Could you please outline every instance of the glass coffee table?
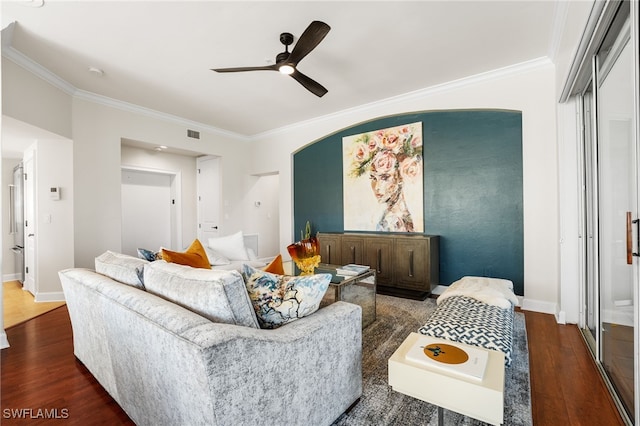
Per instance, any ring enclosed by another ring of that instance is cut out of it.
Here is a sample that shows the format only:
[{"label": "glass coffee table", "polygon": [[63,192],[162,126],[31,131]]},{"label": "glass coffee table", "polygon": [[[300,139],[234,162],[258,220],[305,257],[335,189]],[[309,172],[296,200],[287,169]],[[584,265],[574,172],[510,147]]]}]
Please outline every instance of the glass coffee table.
[{"label": "glass coffee table", "polygon": [[[375,321],[376,317],[376,277],[374,269],[370,269],[358,275],[352,276],[343,276],[337,274],[337,270],[341,265],[320,264],[314,271],[315,274],[326,273],[332,276],[328,289],[321,303],[321,307],[326,306],[337,301],[343,301],[359,305],[362,309],[362,327],[363,329]],[[293,262],[282,262],[286,273],[292,275],[298,275],[299,271]]]}]

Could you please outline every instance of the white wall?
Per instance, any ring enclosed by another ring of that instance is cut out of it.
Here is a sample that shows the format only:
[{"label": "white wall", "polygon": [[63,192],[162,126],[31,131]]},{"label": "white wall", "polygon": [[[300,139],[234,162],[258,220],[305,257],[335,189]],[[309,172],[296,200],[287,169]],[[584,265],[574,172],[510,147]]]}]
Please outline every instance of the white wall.
[{"label": "white wall", "polygon": [[3,114],[64,137],[71,138],[71,97],[63,91],[55,87],[2,56],[2,110]]},{"label": "white wall", "polygon": [[168,174],[128,169],[122,171],[121,197],[122,201],[122,253],[137,257],[138,248],[144,248],[157,251],[162,247],[173,250],[180,246],[172,240],[173,236],[172,222],[171,185],[172,176]]},{"label": "white wall", "polygon": [[[181,202],[182,208],[180,213],[181,219],[181,229],[182,241],[177,242],[175,250],[179,250],[188,247],[197,235],[197,210],[196,157],[155,151],[128,146],[121,146],[121,162],[122,166],[152,170],[167,171],[175,172],[180,174],[181,188]],[[155,141],[149,141],[155,144]]]},{"label": "white wall", "polygon": [[[245,233],[249,234],[256,233],[259,235],[259,257],[268,257],[280,253],[280,247],[279,243],[280,235],[279,221],[280,213],[279,209],[280,177],[276,173],[275,175],[257,176],[248,176],[248,191],[245,197]],[[285,250],[282,254],[287,254]],[[258,201],[259,206],[255,205]]]},{"label": "white wall", "polygon": [[[120,190],[121,138],[142,141],[151,141],[158,144],[222,157],[222,195],[224,202],[221,234],[226,235],[243,229],[243,199],[245,191],[244,179],[247,174],[246,155],[248,148],[247,142],[215,134],[201,128],[201,140],[194,140],[186,137],[186,126],[144,115],[118,109],[82,99],[73,98],[73,111],[74,163],[76,198],[75,221],[76,242],[76,266],[85,267],[93,265],[95,256],[107,250],[121,251],[121,199]],[[188,237],[189,233],[183,233],[183,241]],[[195,225],[190,235],[195,235]]]},{"label": "white wall", "polygon": [[[120,190],[121,138],[148,141],[172,147],[221,157],[223,179],[222,188],[224,207],[221,234],[226,235],[243,229],[245,182],[247,171],[246,152],[250,149],[247,141],[178,120],[159,118],[145,111],[137,112],[135,108],[122,108],[91,99],[87,96],[73,96],[45,82],[28,71],[3,58],[2,65],[3,110],[5,114],[52,132],[66,136],[71,135],[73,140],[74,204],[74,242],[76,267],[94,267],[94,257],[108,249],[117,251],[121,250],[121,209]],[[187,127],[201,132],[201,140],[194,140],[186,137]]]},{"label": "white wall", "polygon": [[[35,301],[53,301],[64,300],[64,296],[57,272],[74,266],[74,173],[72,165],[73,161],[73,144],[71,140],[61,139],[39,139],[36,143],[37,156],[36,161],[36,229],[37,287],[35,297]],[[60,200],[51,200],[50,193],[50,187],[60,187]]]},{"label": "white wall", "polygon": [[252,173],[279,172],[280,179],[280,250],[286,253],[285,247],[294,240],[292,218],[292,153],[306,145],[346,127],[387,115],[430,110],[491,108],[522,111],[523,124],[524,270],[524,285],[525,307],[552,313],[557,311],[559,280],[558,220],[558,179],[557,172],[555,68],[548,60],[541,60],[461,81],[331,115],[315,121],[304,123],[259,135],[254,142]]}]

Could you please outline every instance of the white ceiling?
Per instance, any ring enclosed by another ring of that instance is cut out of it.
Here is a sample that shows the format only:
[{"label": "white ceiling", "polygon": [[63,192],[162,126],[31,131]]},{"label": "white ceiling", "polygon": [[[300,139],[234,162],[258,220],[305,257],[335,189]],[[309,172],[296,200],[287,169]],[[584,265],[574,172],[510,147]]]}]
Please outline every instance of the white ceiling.
[{"label": "white ceiling", "polygon": [[[91,1],[18,0],[1,2],[2,29],[16,21],[11,39],[11,47],[60,77],[78,90],[125,102],[244,136],[250,136],[299,122],[485,72],[553,55],[560,10],[558,1],[350,1],[228,1],[113,1],[109,2]],[[281,32],[292,32],[296,39],[313,20],[325,21],[332,29],[316,49],[300,62],[298,69],[327,88],[328,92],[322,99],[313,95],[291,78],[275,72],[215,73],[210,68],[267,65],[284,49],[278,38]],[[91,66],[105,71],[101,77],[89,72]]]}]

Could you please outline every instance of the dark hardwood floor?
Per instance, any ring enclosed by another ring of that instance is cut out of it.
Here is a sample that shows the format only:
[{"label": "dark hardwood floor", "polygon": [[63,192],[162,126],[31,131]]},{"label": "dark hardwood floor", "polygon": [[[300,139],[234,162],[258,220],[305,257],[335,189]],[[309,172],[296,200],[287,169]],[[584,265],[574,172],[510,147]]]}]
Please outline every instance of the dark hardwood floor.
[{"label": "dark hardwood floor", "polygon": [[533,425],[620,425],[624,424],[601,377],[578,328],[574,325],[558,325],[553,315],[524,311],[525,315],[529,348]]},{"label": "dark hardwood floor", "polygon": [[[7,334],[11,347],[1,351],[1,407],[0,422],[4,425],[33,425],[59,423],[77,425],[105,425],[134,424],[73,355],[71,330],[67,309],[63,306],[27,322],[8,329]],[[532,410],[534,425],[623,425],[622,421],[601,379],[576,326],[572,325],[558,325],[552,315],[525,312],[530,356]],[[27,419],[12,418],[18,414],[31,417]],[[58,419],[46,419],[47,415]]]}]

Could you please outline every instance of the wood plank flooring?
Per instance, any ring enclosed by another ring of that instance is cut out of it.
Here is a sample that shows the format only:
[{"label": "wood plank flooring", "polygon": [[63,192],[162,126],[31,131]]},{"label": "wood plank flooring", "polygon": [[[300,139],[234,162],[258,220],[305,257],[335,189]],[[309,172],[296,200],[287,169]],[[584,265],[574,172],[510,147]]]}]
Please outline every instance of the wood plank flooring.
[{"label": "wood plank flooring", "polygon": [[22,284],[18,281],[8,281],[3,283],[3,293],[4,328],[8,328],[42,314],[65,304],[64,302],[34,302],[34,296],[29,292],[22,289]]},{"label": "wood plank flooring", "polygon": [[[39,425],[55,422],[73,425],[129,425],[134,424],[73,355],[71,328],[67,310],[65,306],[6,330],[11,347],[1,351],[1,377],[0,420],[3,425]],[[558,325],[552,315],[525,312],[529,345],[532,395],[532,410],[534,425],[624,425],[601,379],[576,326],[572,325]],[[67,418],[62,420],[32,419],[10,419],[6,410],[29,410],[35,415],[38,409],[47,409]]]},{"label": "wood plank flooring", "polygon": [[599,426],[624,424],[588,350],[579,329],[574,325],[558,325],[553,315],[524,311],[525,315],[529,349],[532,402],[532,413],[535,425],[599,425]]}]

